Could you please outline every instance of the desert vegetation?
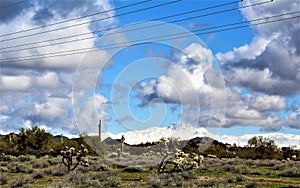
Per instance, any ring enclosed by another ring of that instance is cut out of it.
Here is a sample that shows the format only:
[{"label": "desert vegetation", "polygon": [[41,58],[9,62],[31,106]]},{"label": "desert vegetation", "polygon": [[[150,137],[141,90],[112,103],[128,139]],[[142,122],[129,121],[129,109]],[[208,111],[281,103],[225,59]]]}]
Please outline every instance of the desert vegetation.
[{"label": "desert vegetation", "polygon": [[[246,147],[239,147],[214,141],[210,142],[208,138],[200,138],[182,142],[172,138],[163,138],[156,143],[149,143],[133,146],[126,144],[126,138],[121,138],[113,143],[97,142],[97,138],[89,137],[83,135],[75,139],[67,139],[61,136],[56,137],[36,127],[25,130],[21,129],[19,134],[4,135],[0,141],[1,150],[0,161],[0,187],[300,187],[300,151],[292,147],[278,148],[273,141],[262,137],[254,137],[250,139]],[[91,147],[91,143],[98,144],[98,147]],[[99,151],[95,152],[92,148]]]}]

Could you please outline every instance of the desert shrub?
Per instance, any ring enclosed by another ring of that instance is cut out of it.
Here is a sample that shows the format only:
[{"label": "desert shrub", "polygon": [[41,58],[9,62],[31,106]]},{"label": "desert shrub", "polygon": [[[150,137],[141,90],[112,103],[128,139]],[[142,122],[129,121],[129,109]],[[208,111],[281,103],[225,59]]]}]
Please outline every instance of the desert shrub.
[{"label": "desert shrub", "polygon": [[201,181],[197,182],[197,186],[200,187],[218,187],[217,184],[218,186],[218,182],[213,180],[208,180],[210,181]]},{"label": "desert shrub", "polygon": [[7,174],[0,174],[0,185],[4,185],[7,184],[8,180],[7,176],[5,175]]},{"label": "desert shrub", "polygon": [[150,176],[147,182],[147,186],[150,187],[182,187],[185,180],[191,180],[195,178],[196,176],[190,171],[184,171],[186,172],[170,173],[165,173],[157,175],[154,175]]},{"label": "desert shrub", "polygon": [[53,188],[68,188],[73,186],[68,182],[66,181],[62,181],[55,183],[48,187]]},{"label": "desert shrub", "polygon": [[90,180],[96,180],[102,182],[108,181],[106,180],[110,177],[117,176],[117,174],[114,170],[110,169],[108,171],[104,171],[96,173],[92,173],[90,176]]},{"label": "desert shrub", "polygon": [[281,171],[285,169],[287,165],[285,163],[281,162],[282,163],[278,163],[271,168],[274,170],[280,170]]},{"label": "desert shrub", "polygon": [[154,175],[150,177],[147,182],[147,186],[153,188],[158,188],[162,186],[162,182],[159,176],[158,175]]},{"label": "desert shrub", "polygon": [[22,162],[31,161],[32,159],[30,156],[26,155],[22,155],[18,156],[18,161]]},{"label": "desert shrub", "polygon": [[226,181],[226,182],[230,183],[241,182],[245,180],[245,177],[241,174],[231,174],[225,177]]},{"label": "desert shrub", "polygon": [[105,183],[105,187],[117,187],[120,183],[120,178],[119,178],[115,176],[110,176],[112,177],[107,178],[107,182]]},{"label": "desert shrub", "polygon": [[17,179],[12,181],[11,181],[9,185],[11,188],[19,187],[23,187],[25,184],[24,180],[22,179]]},{"label": "desert shrub", "polygon": [[51,171],[52,175],[55,176],[63,176],[68,173],[67,168],[66,168],[62,166],[57,166],[59,167],[52,168]]},{"label": "desert shrub", "polygon": [[18,187],[26,187],[27,184],[31,184],[35,182],[34,181],[31,177],[27,176],[23,178],[14,179],[16,180],[11,181],[9,185],[11,188]]},{"label": "desert shrub", "polygon": [[207,164],[204,163],[204,164],[199,167],[199,171],[202,173],[208,172],[209,169]]},{"label": "desert shrub", "polygon": [[100,182],[97,180],[89,180],[86,182],[86,186],[89,187],[102,187]]},{"label": "desert shrub", "polygon": [[38,179],[43,178],[45,174],[44,171],[40,170],[35,172],[34,172],[32,177],[34,178],[32,179]]},{"label": "desert shrub", "polygon": [[257,183],[255,182],[251,182],[245,185],[247,186],[244,187],[249,188],[254,188],[258,187]]},{"label": "desert shrub", "polygon": [[245,181],[245,177],[244,176],[240,174],[236,174],[235,177],[237,182],[240,182]]},{"label": "desert shrub", "polygon": [[46,175],[51,175],[52,173],[52,168],[45,168],[47,169],[43,169],[43,173]]},{"label": "desert shrub", "polygon": [[0,161],[4,161],[9,162],[15,161],[18,159],[14,156],[8,155],[2,153],[1,155],[0,153]]},{"label": "desert shrub", "polygon": [[285,170],[279,173],[278,175],[284,177],[300,177],[300,170],[298,168],[294,167],[293,168]]},{"label": "desert shrub", "polygon": [[180,173],[179,173],[182,177],[183,179],[187,180],[191,180],[196,178],[196,175],[191,171],[185,171]]},{"label": "desert shrub", "polygon": [[104,171],[108,171],[109,170],[109,166],[105,164],[101,164],[99,167],[99,170]]},{"label": "desert shrub", "polygon": [[124,167],[123,172],[143,172],[143,169],[141,167],[135,166],[130,166],[125,168]]},{"label": "desert shrub", "polygon": [[43,160],[39,159],[40,160],[37,160],[33,162],[32,163],[33,168],[46,168],[50,165],[48,161]]},{"label": "desert shrub", "polygon": [[175,187],[182,187],[183,185],[184,178],[181,174],[177,173],[173,174],[173,180],[175,184]]},{"label": "desert shrub", "polygon": [[75,185],[82,185],[86,184],[87,180],[87,177],[81,173],[77,171],[78,172],[74,171],[70,173],[66,179],[68,180],[66,181],[73,183]]},{"label": "desert shrub", "polygon": [[111,168],[106,164],[100,163],[102,164],[96,163],[91,163],[89,168],[91,172],[92,171],[107,171]]},{"label": "desert shrub", "polygon": [[52,166],[56,165],[60,163],[61,163],[61,158],[59,157],[54,157],[56,158],[51,158],[46,161]]},{"label": "desert shrub", "polygon": [[244,165],[237,165],[239,166],[235,166],[233,172],[239,174],[249,174],[250,172],[250,171],[248,167]]},{"label": "desert shrub", "polygon": [[250,170],[249,174],[256,175],[263,175],[263,172],[262,172],[258,170]]},{"label": "desert shrub", "polygon": [[90,168],[85,167],[81,166],[79,166],[77,170],[78,171],[82,173],[86,173],[90,172]]},{"label": "desert shrub", "polygon": [[276,160],[264,159],[266,160],[256,160],[254,161],[254,165],[259,166],[261,166],[272,167],[278,163]]},{"label": "desert shrub", "polygon": [[15,162],[11,168],[10,167],[10,172],[13,173],[31,173],[35,170],[31,167],[33,166],[22,164],[16,163]]},{"label": "desert shrub", "polygon": [[223,168],[223,170],[229,172],[233,172],[235,170],[235,166],[231,165],[225,165]]},{"label": "desert shrub", "polygon": [[8,172],[9,171],[7,167],[0,167],[0,171],[1,173],[6,172]]}]

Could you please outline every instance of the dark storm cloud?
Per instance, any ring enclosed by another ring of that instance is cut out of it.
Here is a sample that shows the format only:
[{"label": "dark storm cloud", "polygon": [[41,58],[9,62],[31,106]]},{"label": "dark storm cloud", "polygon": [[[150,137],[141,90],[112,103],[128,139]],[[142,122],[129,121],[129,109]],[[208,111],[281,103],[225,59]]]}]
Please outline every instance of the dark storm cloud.
[{"label": "dark storm cloud", "polygon": [[[222,63],[228,83],[245,87],[256,92],[262,92],[266,94],[287,96],[291,96],[299,94],[300,90],[299,82],[300,84],[300,31],[299,18],[269,24],[253,27],[258,31],[251,43],[235,48],[231,51],[224,54],[217,54],[217,56]],[[290,0],[288,4],[286,0],[278,0],[268,5],[256,7],[252,7],[248,9],[242,10],[244,17],[249,20],[259,17],[269,16],[298,11],[297,7],[300,7],[300,2],[295,0]],[[249,4],[256,2],[258,0],[246,0],[242,3]]]},{"label": "dark storm cloud", "polygon": [[14,0],[1,0],[0,3],[0,18],[1,22],[8,22],[13,19],[27,9],[33,5],[29,0],[28,1]]},{"label": "dark storm cloud", "polygon": [[35,12],[35,14],[32,19],[35,24],[38,25],[44,25],[48,22],[46,21],[52,19],[54,15],[53,14],[48,8],[42,8]]},{"label": "dark storm cloud", "polygon": [[75,0],[53,0],[49,1],[37,1],[39,6],[41,7],[45,7],[48,9],[53,11],[63,17],[67,17],[68,15],[74,11],[78,11],[79,10],[83,12],[90,13],[92,13],[89,11],[94,11],[94,5],[95,1],[91,1]]},{"label": "dark storm cloud", "polygon": [[90,14],[100,10],[105,8],[101,4],[99,10],[99,5],[96,7],[96,1],[72,0],[50,0],[40,1],[34,0],[30,1],[30,0],[25,1],[17,0],[1,0],[0,7],[0,18],[1,22],[8,22],[24,12],[29,11],[28,9],[33,7],[38,8],[34,13],[32,20],[37,25],[44,25],[53,18],[54,14],[58,15],[63,18],[65,18],[75,11],[79,11],[82,14]]}]

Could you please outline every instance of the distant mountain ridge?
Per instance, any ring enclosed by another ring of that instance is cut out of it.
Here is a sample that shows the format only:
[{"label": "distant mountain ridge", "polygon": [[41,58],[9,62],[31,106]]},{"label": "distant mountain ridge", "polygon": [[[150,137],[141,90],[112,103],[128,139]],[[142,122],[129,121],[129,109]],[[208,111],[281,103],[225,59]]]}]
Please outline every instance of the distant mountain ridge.
[{"label": "distant mountain ridge", "polygon": [[223,143],[235,144],[239,146],[246,146],[249,139],[255,136],[263,136],[275,141],[275,144],[281,147],[293,146],[296,145],[300,150],[300,135],[292,134],[277,133],[255,134],[247,134],[239,136],[235,135],[216,135],[211,133],[206,129],[202,127],[195,127],[189,124],[183,123],[173,123],[166,127],[153,127],[142,130],[136,130],[125,132],[123,132],[116,134],[107,133],[107,137],[111,137],[113,139],[120,139],[123,134],[125,137],[125,142],[129,144],[137,144],[149,142],[153,142],[158,141],[161,137],[167,138],[172,136],[181,140],[190,140],[194,138],[208,137]]},{"label": "distant mountain ridge", "polygon": [[120,139],[123,134],[125,137],[125,141],[126,143],[134,145],[135,144],[139,144],[149,142],[155,142],[164,137],[165,138],[174,137],[179,139],[180,140],[189,140],[198,137],[213,137],[213,134],[212,134],[204,128],[197,128],[192,126],[192,125],[184,123],[173,123],[166,127],[153,127],[142,130],[139,130],[124,132],[119,133],[115,135],[113,134],[107,134],[113,139]]}]

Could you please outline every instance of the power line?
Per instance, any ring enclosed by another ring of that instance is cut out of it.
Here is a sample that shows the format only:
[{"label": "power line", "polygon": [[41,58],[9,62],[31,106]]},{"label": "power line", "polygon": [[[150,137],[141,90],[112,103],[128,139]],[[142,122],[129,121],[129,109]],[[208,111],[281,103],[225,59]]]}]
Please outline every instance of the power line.
[{"label": "power line", "polygon": [[[246,23],[263,20],[266,19],[275,18],[277,17],[289,15],[299,13],[300,11],[296,11],[298,12],[293,12],[277,15],[261,18],[250,20],[248,21],[238,22],[230,24],[226,24],[219,26],[210,27],[202,29],[198,29],[190,31],[191,32],[197,32],[205,30],[209,30],[218,28],[222,27],[226,27],[241,24]],[[74,51],[87,50],[93,49],[96,47],[91,47],[87,48],[81,48],[72,50],[56,52],[53,52],[45,54],[39,54],[27,56],[20,57],[22,58],[33,57],[46,55],[50,55],[60,53],[66,53]],[[109,45],[105,45],[101,47],[107,47],[112,46],[117,44],[115,44],[111,44]],[[185,34],[186,32],[182,33],[173,34],[176,35]],[[14,59],[16,58],[7,58],[6,59],[2,59],[0,60]],[[167,35],[165,36],[161,36],[159,37],[164,37],[169,36],[171,35]],[[120,43],[117,43],[119,44],[123,44],[124,42]],[[132,42],[137,42],[135,41],[129,41]]]},{"label": "power line", "polygon": [[[122,44],[118,46],[108,45],[106,46],[112,46],[114,47],[104,48],[94,48],[96,47],[90,48],[80,49],[62,52],[51,53],[47,54],[41,54],[37,56],[30,56],[29,58],[25,59],[16,59],[18,58],[12,59],[14,58],[1,59],[2,63],[4,62],[15,61],[21,61],[34,60],[44,58],[48,58],[65,56],[78,54],[85,53],[93,52],[101,50],[105,50],[123,47],[130,46],[139,45],[137,44],[129,45],[133,42],[137,42],[141,41],[141,42],[145,40],[160,39],[155,41],[147,42],[146,43],[160,42],[163,41],[177,39],[181,38],[185,38],[196,35],[201,35],[226,31],[231,30],[239,29],[247,27],[260,25],[272,23],[282,21],[298,18],[300,17],[300,16],[292,16],[294,17],[285,18],[269,21],[262,22],[253,24],[250,24],[239,26],[216,30],[214,30],[206,32],[201,32],[193,34],[190,34],[190,32],[180,33],[175,35],[178,35],[184,35],[180,36],[169,38],[165,38],[167,37],[174,36],[172,35],[167,35],[158,37],[154,37],[136,41],[125,42],[114,44],[115,45]],[[200,29],[203,31],[204,30],[210,30],[214,28],[219,28],[223,26],[215,26],[217,27],[212,27],[204,29]],[[248,22],[266,19],[271,18],[269,17],[264,17],[266,18],[261,18],[248,21],[246,22]],[[227,26],[236,24],[240,23],[238,22],[239,23],[227,24],[225,25]],[[186,35],[182,34],[188,34]],[[224,24],[223,27],[225,26]],[[81,51],[84,50],[86,51]],[[46,55],[48,56],[43,56]],[[25,57],[20,57],[23,58]],[[13,60],[8,60],[11,59]]]},{"label": "power line", "polygon": [[[265,2],[247,5],[248,6],[243,6],[238,8],[234,8],[220,11],[213,12],[211,13],[194,16],[177,20],[170,21],[167,23],[174,23],[188,20],[196,18],[209,16],[219,14],[236,10],[238,10],[254,6],[256,6],[271,2],[272,1],[265,1]],[[27,50],[36,48],[45,47],[51,46],[59,44],[63,44],[72,42],[76,42],[84,40],[86,40],[94,38],[98,38],[98,36],[93,36],[89,37],[81,39],[75,39],[67,41],[59,42],[57,43],[47,44],[36,46],[25,48],[18,49],[5,51],[0,52],[1,53],[7,53],[19,51],[23,50]],[[156,27],[158,26],[168,24],[166,23],[160,23],[152,25],[149,26],[136,28],[120,32],[110,33],[105,36],[112,35],[114,35],[119,33],[123,33],[127,32],[134,31],[151,27]],[[171,15],[163,17],[150,20],[151,21],[156,21],[160,19],[170,18],[171,17],[175,17],[179,15],[183,15],[183,13],[180,13],[179,14]],[[232,2],[230,3],[222,4],[220,5],[212,6],[213,8],[227,5],[232,4],[234,3]],[[191,11],[190,13],[192,12],[203,10],[206,10],[211,7],[206,7],[208,8],[204,8]],[[135,24],[131,24],[131,26],[133,25],[142,24],[140,23],[133,23]],[[184,13],[188,14],[190,14],[186,12],[184,12]],[[143,22],[146,23],[148,22]],[[113,29],[108,29],[111,30]]]},{"label": "power line", "polygon": [[8,4],[10,5],[1,6],[0,9],[5,8],[12,6],[14,6],[25,2],[28,0],[22,0],[24,1],[20,1],[15,3]]},{"label": "power line", "polygon": [[24,30],[22,30],[5,34],[1,35],[0,36],[0,37],[12,35],[23,32],[26,32],[34,30],[39,29],[56,25],[69,22],[72,21],[81,19],[93,16],[100,14],[106,13],[109,12],[126,8],[133,6],[134,6],[148,2],[153,0],[146,0],[136,3],[123,6],[116,8],[103,11],[79,17],[61,21],[50,24],[49,24],[42,26],[32,28]]},{"label": "power line", "polygon": [[[107,31],[112,30],[123,27],[121,26],[117,26],[115,27],[109,28],[101,30],[92,31],[90,32],[73,35],[71,35],[54,39],[51,39],[40,41],[29,43],[22,44],[10,46],[2,48],[0,49],[6,49],[11,48],[24,46],[36,44],[53,41],[70,38],[86,35],[90,35],[92,33]],[[215,8],[232,4],[236,3],[239,1],[228,2],[230,3],[221,4],[204,8],[192,10],[193,11],[188,11],[180,13],[167,16],[157,18],[149,20],[150,21],[156,21],[172,17],[174,17],[189,14]],[[148,22],[149,21],[142,21],[144,22],[135,23],[126,25],[125,27],[132,26]],[[1,52],[1,53],[12,52],[10,51],[3,51],[5,52]],[[96,35],[92,38],[98,38],[97,37]],[[87,38],[84,39],[90,39],[91,37]],[[35,46],[38,47],[42,47],[40,46]],[[17,49],[17,50],[21,50],[21,49]],[[79,39],[82,40],[84,40],[83,39]],[[238,0],[241,1],[243,0]],[[24,48],[22,49],[23,50],[24,50]]]},{"label": "power line", "polygon": [[101,18],[85,22],[71,25],[69,26],[62,27],[54,29],[41,32],[34,33],[26,35],[15,37],[7,39],[0,40],[0,42],[10,41],[12,40],[29,37],[29,36],[33,36],[42,34],[51,32],[65,29],[78,26],[89,24],[97,21],[101,21],[112,18],[117,17],[118,17],[135,13],[151,9],[167,5],[179,2],[182,0],[176,0],[174,1],[168,2],[152,6],[136,10],[129,12],[124,13],[116,15],[103,18]]}]

